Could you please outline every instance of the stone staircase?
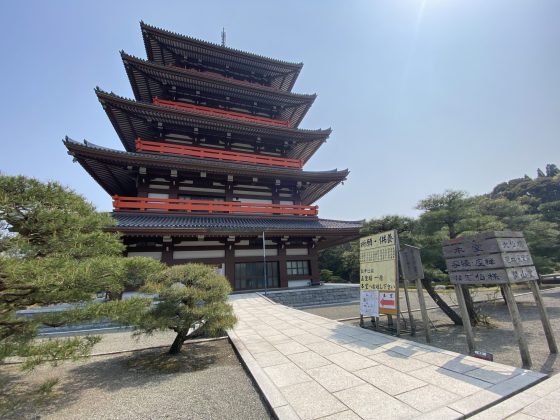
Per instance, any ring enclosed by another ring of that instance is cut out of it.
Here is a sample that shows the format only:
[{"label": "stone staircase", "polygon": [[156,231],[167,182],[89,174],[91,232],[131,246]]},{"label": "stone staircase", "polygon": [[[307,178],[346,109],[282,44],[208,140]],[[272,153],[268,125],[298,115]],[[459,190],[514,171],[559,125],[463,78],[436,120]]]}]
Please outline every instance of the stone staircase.
[{"label": "stone staircase", "polygon": [[360,289],[358,284],[323,284],[325,285],[293,289],[269,291],[265,295],[263,291],[259,293],[275,302],[292,307],[319,306],[357,302],[359,301],[359,293]]}]

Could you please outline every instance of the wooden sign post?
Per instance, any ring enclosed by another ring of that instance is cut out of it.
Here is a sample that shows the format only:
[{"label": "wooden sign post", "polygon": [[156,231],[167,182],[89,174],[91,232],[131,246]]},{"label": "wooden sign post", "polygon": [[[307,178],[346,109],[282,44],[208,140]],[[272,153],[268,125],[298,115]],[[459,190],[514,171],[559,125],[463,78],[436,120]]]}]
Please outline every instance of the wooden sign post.
[{"label": "wooden sign post", "polygon": [[[376,308],[379,313],[389,316],[396,315],[397,319],[396,328],[396,335],[400,336],[398,273],[398,261],[397,257],[398,247],[398,238],[396,229],[365,237],[360,239],[360,296],[361,306],[360,323],[363,327],[363,315],[372,316],[363,309],[368,308]],[[378,299],[378,304],[369,304],[365,301],[372,298]]]},{"label": "wooden sign post", "polygon": [[443,242],[443,254],[446,260],[450,281],[454,285],[466,335],[469,353],[473,353],[475,349],[474,337],[463,294],[461,290],[461,285],[501,285],[513,324],[516,339],[519,345],[523,367],[531,368],[531,358],[523,331],[522,323],[511,287],[515,283],[528,282],[536,302],[547,339],[550,352],[557,353],[557,348],[552,329],[538,287],[535,283],[539,277],[522,233],[510,231],[494,231],[467,237],[457,238]]},{"label": "wooden sign post", "polygon": [[426,342],[431,343],[431,334],[426,306],[421,281],[424,277],[424,273],[420,255],[420,249],[413,246],[403,244],[400,248],[399,256],[401,271],[405,282],[408,281],[415,282],[421,314],[426,336]]}]

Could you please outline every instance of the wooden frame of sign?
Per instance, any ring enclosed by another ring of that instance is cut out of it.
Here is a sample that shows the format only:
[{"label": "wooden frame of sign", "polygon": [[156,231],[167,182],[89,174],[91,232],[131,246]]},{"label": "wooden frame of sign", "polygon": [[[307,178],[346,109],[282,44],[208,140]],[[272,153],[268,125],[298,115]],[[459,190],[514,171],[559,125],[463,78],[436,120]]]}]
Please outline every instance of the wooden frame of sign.
[{"label": "wooden frame of sign", "polygon": [[[405,286],[407,281],[415,282],[420,309],[426,337],[426,342],[430,344],[431,338],[430,323],[426,307],[421,280],[424,278],[424,273],[420,255],[420,248],[404,244],[400,246],[399,257],[400,264]],[[405,287],[405,290],[411,323],[413,323],[413,319],[410,313],[410,305],[408,301],[408,294]]]},{"label": "wooden frame of sign", "polygon": [[506,231],[493,231],[471,236],[452,239],[443,242],[443,254],[446,260],[450,281],[454,286],[466,336],[469,353],[475,352],[475,341],[461,286],[466,285],[498,285],[502,288],[514,328],[514,332],[520,351],[523,367],[530,368],[532,363],[524,333],[521,317],[510,285],[527,281],[532,292],[538,309],[550,352],[554,354],[558,352],[555,339],[539,288],[536,282],[539,278],[527,245],[522,232]]}]

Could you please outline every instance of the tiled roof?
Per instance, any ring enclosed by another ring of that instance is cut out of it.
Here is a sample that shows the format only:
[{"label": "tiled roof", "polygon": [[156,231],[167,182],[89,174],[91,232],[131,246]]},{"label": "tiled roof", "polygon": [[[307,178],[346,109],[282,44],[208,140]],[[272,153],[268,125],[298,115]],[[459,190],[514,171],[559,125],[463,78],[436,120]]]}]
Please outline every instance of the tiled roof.
[{"label": "tiled roof", "polygon": [[137,101],[152,102],[154,97],[165,98],[167,94],[167,89],[172,86],[192,91],[211,92],[212,95],[235,98],[252,103],[257,100],[260,106],[263,102],[274,105],[279,109],[278,119],[292,121],[291,127],[297,127],[315,99],[317,95],[303,95],[277,90],[267,86],[263,86],[241,81],[210,72],[202,72],[191,69],[185,69],[173,66],[165,66],[140,59],[122,52],[120,53],[136,99]]},{"label": "tiled roof", "polygon": [[260,179],[272,179],[276,178],[291,182],[302,181],[304,184],[300,191],[302,203],[307,205],[316,201],[347,178],[349,170],[311,171],[303,171],[299,169],[280,168],[262,165],[220,161],[215,159],[191,158],[171,155],[151,153],[135,153],[110,149],[95,145],[89,142],[82,144],[65,137],[64,143],[70,153],[110,195],[136,195],[135,176],[126,166],[146,166],[150,168],[166,169],[170,168],[187,171],[203,171],[213,174],[224,175],[229,174],[243,176],[256,176]]},{"label": "tiled roof", "polygon": [[227,68],[240,70],[248,74],[259,73],[271,82],[271,86],[284,91],[291,91],[304,63],[292,63],[238,50],[189,37],[154,27],[141,22],[141,28],[147,55],[150,61],[162,64],[173,64],[177,57],[187,57],[197,59],[205,65],[216,66],[220,68]]},{"label": "tiled roof", "polygon": [[354,230],[362,228],[362,221],[345,221],[322,219],[311,217],[299,217],[289,218],[285,217],[247,216],[189,215],[147,214],[120,213],[116,212],[112,215],[117,221],[116,228],[131,229],[209,229],[239,231],[253,230],[257,231],[268,230],[284,230],[288,231],[299,230],[334,230],[338,231],[347,229]]},{"label": "tiled roof", "polygon": [[326,140],[331,133],[331,129],[324,129],[314,130],[274,126],[220,117],[209,116],[200,113],[140,102],[124,98],[111,93],[104,92],[96,87],[96,94],[123,144],[128,151],[135,151],[135,140],[139,138],[150,139],[159,138],[161,133],[158,127],[173,133],[192,133],[193,127],[197,128],[208,136],[221,136],[225,133],[231,133],[232,138],[255,138],[260,137],[263,143],[283,147],[287,142],[291,144],[287,151],[287,157],[307,161]]}]

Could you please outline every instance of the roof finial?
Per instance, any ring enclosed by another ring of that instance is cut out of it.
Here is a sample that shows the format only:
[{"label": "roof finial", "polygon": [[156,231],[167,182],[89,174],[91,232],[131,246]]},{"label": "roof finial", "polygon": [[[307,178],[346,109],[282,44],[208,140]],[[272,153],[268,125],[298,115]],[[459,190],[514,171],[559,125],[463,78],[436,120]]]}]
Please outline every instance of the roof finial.
[{"label": "roof finial", "polygon": [[226,34],[224,26],[221,33],[221,38],[222,42],[221,43],[222,47],[225,47],[226,45]]}]

